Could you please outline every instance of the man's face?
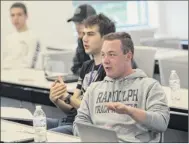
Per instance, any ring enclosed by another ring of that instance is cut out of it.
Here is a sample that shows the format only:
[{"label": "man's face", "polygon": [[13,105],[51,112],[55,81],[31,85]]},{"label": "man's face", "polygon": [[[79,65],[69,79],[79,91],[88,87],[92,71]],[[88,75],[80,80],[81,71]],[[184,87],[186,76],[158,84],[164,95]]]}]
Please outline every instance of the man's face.
[{"label": "man's face", "polygon": [[78,22],[74,22],[76,30],[78,34],[78,38],[82,39],[83,35],[84,24]]},{"label": "man's face", "polygon": [[10,11],[11,19],[12,23],[16,28],[18,30],[22,29],[26,24],[27,16],[24,12],[25,11],[21,8],[12,8]]},{"label": "man's face", "polygon": [[102,63],[106,73],[106,75],[112,78],[119,78],[124,77],[126,71],[129,63],[131,62],[132,53],[130,52],[129,52],[126,54],[124,54],[121,48],[121,41],[119,40],[114,40],[108,41],[110,40],[105,40],[102,47],[101,53],[102,59]]},{"label": "man's face", "polygon": [[100,33],[99,32],[99,27],[96,25],[89,27],[85,27],[84,30],[83,43],[85,50],[86,53],[89,54],[97,54],[101,52],[101,50],[103,42],[103,38],[102,38]]}]

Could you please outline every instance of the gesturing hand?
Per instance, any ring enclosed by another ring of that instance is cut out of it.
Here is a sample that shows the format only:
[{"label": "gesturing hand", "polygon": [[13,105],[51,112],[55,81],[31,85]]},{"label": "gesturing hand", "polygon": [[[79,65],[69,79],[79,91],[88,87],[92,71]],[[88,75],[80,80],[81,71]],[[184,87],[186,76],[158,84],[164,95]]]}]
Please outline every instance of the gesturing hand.
[{"label": "gesturing hand", "polygon": [[131,107],[119,102],[108,102],[110,103],[106,103],[106,105],[108,109],[117,112],[115,113],[124,114],[129,114],[130,116],[130,109]]},{"label": "gesturing hand", "polygon": [[64,97],[64,96],[67,91],[67,90],[66,86],[61,77],[58,77],[58,81],[57,79],[53,84],[50,89],[50,99],[51,101],[56,103],[56,102],[59,98]]}]

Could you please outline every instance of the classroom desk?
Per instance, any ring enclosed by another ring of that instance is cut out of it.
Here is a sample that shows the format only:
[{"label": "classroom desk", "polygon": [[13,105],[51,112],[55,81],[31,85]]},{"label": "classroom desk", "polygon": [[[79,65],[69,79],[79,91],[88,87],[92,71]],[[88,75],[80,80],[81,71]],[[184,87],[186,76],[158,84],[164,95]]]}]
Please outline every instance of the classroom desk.
[{"label": "classroom desk", "polygon": [[[2,96],[30,102],[35,103],[53,106],[55,105],[50,101],[49,96],[49,89],[53,82],[47,81],[44,76],[44,72],[41,70],[28,69],[24,69],[18,70],[19,69],[16,69],[12,70],[2,70],[1,73],[1,88],[0,95]],[[72,93],[74,90],[76,86],[76,83],[69,83],[68,82],[67,87],[68,92]]]},{"label": "classroom desk", "polygon": [[171,57],[180,56],[188,56],[188,51],[186,50],[178,49],[164,48],[157,48],[157,51],[155,55],[155,60],[158,61],[159,59]]},{"label": "classroom desk", "polygon": [[160,59],[169,57],[182,56],[188,56],[188,51],[186,50],[180,49],[166,48],[151,47],[145,46],[135,46],[136,49],[143,49],[150,48],[148,49],[152,48],[156,48],[155,59],[155,61],[158,61]]},{"label": "classroom desk", "polygon": [[[1,141],[4,142],[13,142],[10,140],[14,139],[14,137],[13,133],[16,134],[17,137],[21,137],[22,136],[22,132],[30,134],[32,136],[33,136],[34,130],[32,126],[28,126],[23,124],[16,123],[14,122],[1,119]],[[47,131],[47,142],[81,142],[79,137],[69,135],[60,133],[52,132],[54,131]],[[6,131],[6,135],[5,133],[2,133]],[[19,136],[20,134],[21,136]]]},{"label": "classroom desk", "polygon": [[[28,69],[16,69],[12,70],[8,69],[10,70],[1,70],[1,82],[13,84],[16,84],[24,86],[32,87],[34,88],[45,89],[49,90],[49,89],[53,83],[54,82],[47,81],[44,75],[44,71],[40,70]],[[68,92],[73,92],[75,88],[76,84],[77,83],[69,83],[68,82],[67,87]],[[55,73],[54,73],[55,75],[57,74]]]},{"label": "classroom desk", "polygon": [[[54,105],[49,99],[49,89],[52,82],[47,81],[44,77],[44,75],[43,71],[28,69],[25,69],[21,70],[3,70],[1,74],[1,90],[0,95],[6,97],[10,97],[14,99],[16,99],[23,100],[46,105]],[[163,87],[164,90],[166,94],[168,100],[168,104],[171,110],[172,115],[175,116],[175,115],[180,117],[177,118],[179,118],[184,115],[185,119],[183,123],[182,121],[180,126],[176,126],[176,128],[181,127],[183,127],[180,129],[186,129],[186,117],[188,120],[188,89],[181,89],[181,98],[179,102],[172,102],[171,100],[169,87]],[[68,83],[67,86],[69,92],[72,93],[76,86],[76,83]],[[173,123],[177,123],[178,125],[178,121]],[[188,130],[188,125],[187,128]]]},{"label": "classroom desk", "polygon": [[[1,83],[6,84],[18,85],[22,87],[24,91],[25,90],[32,90],[32,88],[35,90],[40,89],[38,90],[42,89],[45,91],[43,92],[49,91],[49,89],[53,82],[50,82],[45,79],[43,71],[39,70],[29,69],[23,69],[21,70],[3,70],[1,74]],[[186,89],[181,89],[181,99],[179,103],[172,103],[171,100],[170,95],[170,91],[169,87],[163,87],[164,90],[167,96],[170,108],[171,107],[186,110],[188,110],[188,90]],[[67,85],[68,92],[73,93],[77,83],[76,82],[74,83],[69,83],[65,84]]]}]

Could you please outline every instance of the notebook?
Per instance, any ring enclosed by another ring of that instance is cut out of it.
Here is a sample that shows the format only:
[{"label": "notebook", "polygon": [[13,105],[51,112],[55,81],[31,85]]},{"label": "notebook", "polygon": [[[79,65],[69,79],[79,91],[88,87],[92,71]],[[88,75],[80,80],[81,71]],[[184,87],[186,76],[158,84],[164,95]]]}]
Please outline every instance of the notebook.
[{"label": "notebook", "polygon": [[96,143],[101,142],[111,143],[113,142],[118,143],[119,141],[119,140],[115,131],[108,129],[107,129],[93,125],[92,124],[80,123],[76,122],[76,125],[78,129],[79,135],[80,139],[81,137],[81,142],[98,142]]}]

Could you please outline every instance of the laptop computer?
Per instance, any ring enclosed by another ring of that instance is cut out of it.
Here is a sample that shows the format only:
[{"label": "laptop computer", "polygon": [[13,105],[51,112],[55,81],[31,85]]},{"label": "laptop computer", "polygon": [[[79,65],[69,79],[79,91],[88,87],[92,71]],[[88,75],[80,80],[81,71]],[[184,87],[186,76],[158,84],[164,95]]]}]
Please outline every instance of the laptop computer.
[{"label": "laptop computer", "polygon": [[[65,83],[77,82],[79,77],[79,76],[72,74],[67,74],[62,76],[61,76]],[[54,81],[58,79],[58,76],[46,76],[46,79],[49,81]]]},{"label": "laptop computer", "polygon": [[107,129],[93,125],[92,124],[80,123],[76,122],[76,125],[78,129],[79,135],[80,139],[81,137],[81,142],[107,142],[111,143],[113,142],[118,143],[119,141],[119,140],[115,131],[108,129]]}]

